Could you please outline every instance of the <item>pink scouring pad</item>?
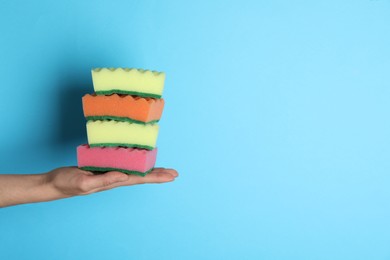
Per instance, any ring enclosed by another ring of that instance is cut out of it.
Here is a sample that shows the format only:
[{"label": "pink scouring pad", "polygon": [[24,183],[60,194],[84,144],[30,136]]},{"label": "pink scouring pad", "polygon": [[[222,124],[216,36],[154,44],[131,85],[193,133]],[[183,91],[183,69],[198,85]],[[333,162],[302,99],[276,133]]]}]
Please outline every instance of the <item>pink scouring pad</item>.
[{"label": "pink scouring pad", "polygon": [[119,147],[91,147],[87,144],[84,144],[77,147],[78,168],[89,171],[119,171],[128,174],[134,174],[144,176],[152,170],[156,162],[157,148],[149,150]]}]

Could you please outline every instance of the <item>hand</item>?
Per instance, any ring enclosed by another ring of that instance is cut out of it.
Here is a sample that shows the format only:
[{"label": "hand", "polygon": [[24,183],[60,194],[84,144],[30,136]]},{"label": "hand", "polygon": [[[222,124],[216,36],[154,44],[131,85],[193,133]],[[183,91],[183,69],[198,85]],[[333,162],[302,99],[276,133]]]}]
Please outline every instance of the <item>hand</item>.
[{"label": "hand", "polygon": [[156,168],[150,173],[144,177],[133,175],[129,175],[116,171],[108,172],[103,174],[95,175],[91,172],[81,170],[76,167],[62,167],[43,174],[0,174],[0,208],[3,207],[27,203],[49,201],[79,195],[84,195],[110,189],[121,186],[128,186],[137,184],[152,183],[163,183],[173,181],[179,174],[173,169]]},{"label": "hand", "polygon": [[78,195],[85,195],[122,186],[129,186],[137,184],[154,183],[164,183],[173,181],[178,175],[177,171],[172,169],[156,168],[150,173],[143,177],[135,175],[129,175],[117,171],[113,171],[101,174],[95,175],[91,172],[82,170],[76,167],[62,167],[54,170],[46,174],[46,182],[54,187],[60,193],[67,197]]}]

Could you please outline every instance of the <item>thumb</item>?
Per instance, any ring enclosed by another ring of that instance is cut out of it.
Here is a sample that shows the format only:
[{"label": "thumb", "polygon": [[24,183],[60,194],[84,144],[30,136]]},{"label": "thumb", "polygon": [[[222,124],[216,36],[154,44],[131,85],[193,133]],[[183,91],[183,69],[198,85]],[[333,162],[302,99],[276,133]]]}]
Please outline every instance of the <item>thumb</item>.
[{"label": "thumb", "polygon": [[86,180],[85,181],[85,189],[88,190],[101,189],[111,185],[115,183],[126,181],[128,180],[129,176],[126,174],[120,172],[112,171],[110,172],[109,172],[97,175],[93,175],[87,176]]}]

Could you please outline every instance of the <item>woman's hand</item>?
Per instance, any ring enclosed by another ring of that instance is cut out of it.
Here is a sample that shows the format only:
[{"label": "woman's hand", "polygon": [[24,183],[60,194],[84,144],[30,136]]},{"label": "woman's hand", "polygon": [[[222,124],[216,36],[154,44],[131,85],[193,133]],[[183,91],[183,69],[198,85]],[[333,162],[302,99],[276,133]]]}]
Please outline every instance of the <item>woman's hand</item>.
[{"label": "woman's hand", "polygon": [[91,172],[81,170],[76,167],[65,167],[63,168],[59,168],[47,173],[46,180],[47,184],[51,185],[59,192],[66,196],[84,195],[114,188],[122,186],[128,186],[137,184],[154,183],[163,183],[172,181],[179,175],[174,169],[156,168],[150,173],[143,177],[135,175],[128,175],[120,172],[114,171],[96,175]]},{"label": "woman's hand", "polygon": [[62,167],[43,174],[30,174],[26,175],[16,174],[0,174],[0,207],[8,206],[27,203],[47,201],[70,197],[78,195],[85,195],[122,186],[129,186],[137,184],[154,183],[163,183],[172,181],[179,175],[174,169],[156,168],[150,173],[143,177],[135,175],[128,175],[120,172],[114,171],[96,175],[91,172],[81,170],[76,167]]}]

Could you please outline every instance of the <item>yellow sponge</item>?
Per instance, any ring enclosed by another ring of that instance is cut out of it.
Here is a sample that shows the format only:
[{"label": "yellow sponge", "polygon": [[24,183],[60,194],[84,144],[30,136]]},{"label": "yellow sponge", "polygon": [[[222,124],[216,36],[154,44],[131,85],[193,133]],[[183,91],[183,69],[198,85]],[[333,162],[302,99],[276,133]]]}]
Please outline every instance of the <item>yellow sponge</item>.
[{"label": "yellow sponge", "polygon": [[92,147],[101,146],[112,146],[110,147],[118,146],[133,147],[151,150],[155,148],[158,134],[159,127],[158,124],[150,124],[146,125],[112,120],[97,120],[95,121],[88,121],[86,125],[87,129],[88,144]]},{"label": "yellow sponge", "polygon": [[115,93],[120,94],[135,95],[143,97],[161,98],[164,86],[165,74],[166,73],[148,70],[127,68],[97,68],[92,70],[92,76],[94,88],[96,94],[105,95],[109,95]]}]

